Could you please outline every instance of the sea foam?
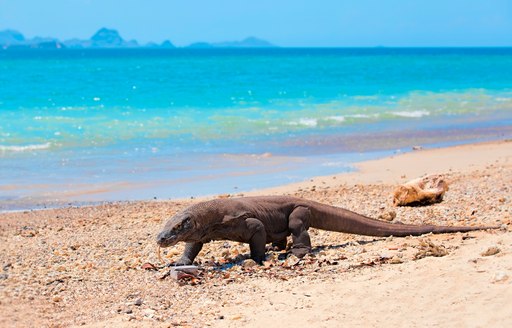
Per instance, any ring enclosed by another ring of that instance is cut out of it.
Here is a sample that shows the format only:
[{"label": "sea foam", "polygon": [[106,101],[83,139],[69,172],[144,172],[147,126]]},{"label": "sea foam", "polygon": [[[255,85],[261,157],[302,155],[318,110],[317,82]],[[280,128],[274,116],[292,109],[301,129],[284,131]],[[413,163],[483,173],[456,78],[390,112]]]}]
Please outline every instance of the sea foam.
[{"label": "sea foam", "polygon": [[421,110],[417,110],[415,111],[402,111],[392,112],[391,114],[395,116],[410,118],[419,118],[430,115],[430,113],[429,111]]},{"label": "sea foam", "polygon": [[43,143],[45,144],[40,144],[20,145],[0,145],[0,152],[21,152],[32,151],[49,149],[51,147],[51,143]]}]

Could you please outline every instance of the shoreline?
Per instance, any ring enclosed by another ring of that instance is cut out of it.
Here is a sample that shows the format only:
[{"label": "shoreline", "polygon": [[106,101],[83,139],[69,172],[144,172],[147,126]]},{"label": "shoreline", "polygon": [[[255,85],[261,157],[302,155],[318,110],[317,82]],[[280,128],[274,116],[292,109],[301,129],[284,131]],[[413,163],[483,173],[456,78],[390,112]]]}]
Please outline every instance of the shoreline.
[{"label": "shoreline", "polygon": [[[390,184],[395,185],[429,174],[440,174],[455,171],[466,173],[475,170],[483,169],[493,161],[505,160],[512,157],[512,140],[506,138],[505,140],[480,142],[437,148],[423,148],[376,159],[354,163],[354,171],[322,176],[316,176],[304,181],[282,185],[277,187],[264,188],[243,193],[246,195],[277,194],[285,193],[291,190],[306,189],[320,185],[324,187],[333,187],[341,183],[349,185]],[[464,155],[469,151],[479,152],[485,156],[472,158]]]},{"label": "shoreline", "polygon": [[[193,327],[267,327],[278,320],[317,327],[334,326],[341,321],[348,326],[394,327],[399,326],[464,326],[475,324],[482,326],[503,326],[512,321],[512,315],[506,305],[512,296],[512,234],[507,229],[399,238],[376,238],[310,229],[314,256],[290,267],[284,260],[275,260],[270,267],[244,268],[241,261],[248,256],[249,248],[244,244],[222,241],[208,242],[196,259],[205,273],[198,284],[180,283],[164,277],[167,270],[159,260],[154,239],[163,223],[172,215],[201,199],[139,201],[31,211],[0,213],[0,244],[4,251],[0,253],[0,326],[28,327],[33,326],[140,327],[188,326]],[[367,216],[376,218],[391,211],[397,214],[393,223],[477,226],[501,225],[512,228],[512,142],[508,140],[417,151],[358,164],[359,171],[308,180],[302,183],[250,192],[245,195],[287,194],[349,209]],[[424,174],[444,174],[450,188],[441,203],[422,207],[393,207],[392,194],[397,183],[410,180]],[[163,250],[163,258],[167,263],[175,261],[183,250],[183,244]],[[268,259],[281,254],[269,250]],[[154,269],[144,268],[145,263],[155,265]],[[435,248],[445,252],[435,256]],[[227,270],[221,263],[233,264]]]},{"label": "shoreline", "polygon": [[[423,148],[401,152],[397,152],[374,159],[358,161],[346,164],[344,171],[334,174],[311,176],[302,181],[281,184],[277,186],[256,188],[238,189],[233,192],[222,192],[203,195],[195,195],[188,197],[179,197],[166,199],[154,197],[154,200],[165,201],[176,201],[212,199],[221,195],[243,195],[280,194],[294,188],[299,189],[310,188],[319,184],[331,187],[341,181],[348,184],[366,184],[373,183],[398,184],[410,179],[424,175],[430,170],[438,172],[448,172],[452,166],[476,166],[481,167],[485,162],[484,157],[500,155],[495,154],[497,147],[504,149],[504,155],[512,152],[511,139],[501,139],[503,140],[483,141],[441,147]],[[14,199],[0,200],[0,213],[18,212],[38,210],[55,209],[70,207],[95,206],[106,204],[117,204],[153,201],[149,199],[139,199],[87,200],[87,196],[94,195],[94,191],[89,190],[61,192],[55,196],[29,197],[24,197],[20,199]],[[484,152],[485,156],[473,160],[459,155],[467,151],[466,149],[472,149],[479,152]],[[248,159],[260,160],[269,160],[266,154],[258,156],[243,155]],[[122,186],[129,188],[130,184],[126,182],[117,182],[113,190]],[[280,163],[286,160],[283,156],[271,159]],[[90,186],[100,190],[107,190],[108,186]],[[422,165],[411,165],[410,161],[424,164]],[[68,194],[77,199],[66,198]],[[401,161],[407,161],[404,168]],[[425,157],[431,159],[424,162]]]}]

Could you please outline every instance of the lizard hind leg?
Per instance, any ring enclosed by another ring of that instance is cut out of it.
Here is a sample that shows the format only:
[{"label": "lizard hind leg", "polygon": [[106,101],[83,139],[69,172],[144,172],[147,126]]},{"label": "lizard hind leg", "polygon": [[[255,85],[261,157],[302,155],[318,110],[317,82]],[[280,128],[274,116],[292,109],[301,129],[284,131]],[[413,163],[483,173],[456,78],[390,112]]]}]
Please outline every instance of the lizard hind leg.
[{"label": "lizard hind leg", "polygon": [[304,207],[296,207],[292,212],[289,217],[289,228],[292,235],[292,239],[293,245],[291,250],[292,254],[300,258],[311,252],[311,241],[308,232],[310,217],[311,214],[308,208]]},{"label": "lizard hind leg", "polygon": [[272,242],[272,249],[275,251],[281,251],[286,249],[287,245],[287,239],[286,237],[283,239]]}]

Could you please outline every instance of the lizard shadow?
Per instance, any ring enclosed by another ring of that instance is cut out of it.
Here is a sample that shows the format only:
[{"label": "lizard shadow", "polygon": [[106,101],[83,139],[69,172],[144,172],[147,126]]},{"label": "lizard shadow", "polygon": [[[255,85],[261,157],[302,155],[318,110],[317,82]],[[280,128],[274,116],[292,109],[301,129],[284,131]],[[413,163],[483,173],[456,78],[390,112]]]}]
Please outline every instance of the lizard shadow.
[{"label": "lizard shadow", "polygon": [[359,246],[373,244],[380,241],[384,240],[386,238],[374,238],[376,239],[368,240],[360,240],[350,241],[342,244],[334,245],[322,245],[316,246],[312,248],[311,253],[316,255],[317,254],[322,251],[328,249],[342,249],[351,246]]},{"label": "lizard shadow", "polygon": [[[347,242],[342,244],[334,245],[322,245],[316,246],[312,248],[310,254],[315,256],[322,251],[329,249],[341,249],[346,248],[350,246],[360,246],[373,244],[386,238],[376,238],[371,240],[356,240]],[[235,258],[225,263],[215,265],[215,270],[219,270],[221,271],[229,269],[235,266],[243,265],[244,261],[250,258],[250,254],[240,254]],[[285,260],[291,254],[291,250],[286,250],[282,251],[267,251],[267,255],[271,252],[277,253],[277,259],[281,261]]]},{"label": "lizard shadow", "polygon": [[[309,254],[315,256],[316,256],[321,252],[325,250],[332,249],[342,249],[346,248],[350,246],[360,246],[372,244],[377,242],[383,240],[383,238],[374,238],[376,239],[368,240],[356,240],[347,242],[342,244],[332,245],[320,245],[312,247],[312,248]],[[278,259],[281,260],[285,260],[291,253],[288,249],[287,251],[278,255]]]}]

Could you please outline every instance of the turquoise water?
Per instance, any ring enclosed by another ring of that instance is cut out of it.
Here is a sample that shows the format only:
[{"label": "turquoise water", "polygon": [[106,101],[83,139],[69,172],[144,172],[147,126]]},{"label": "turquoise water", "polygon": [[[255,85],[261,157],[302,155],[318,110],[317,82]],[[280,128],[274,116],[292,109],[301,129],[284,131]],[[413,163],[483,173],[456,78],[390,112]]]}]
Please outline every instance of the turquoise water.
[{"label": "turquoise water", "polygon": [[377,48],[373,49],[290,49],[110,50],[0,51],[0,199],[11,200],[27,197],[108,200],[184,197],[258,188],[346,170],[353,161],[382,155],[420,143],[427,145],[447,144],[509,137],[512,120],[512,48],[396,49]]}]

